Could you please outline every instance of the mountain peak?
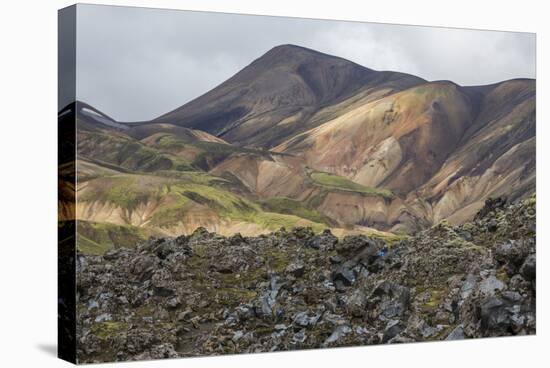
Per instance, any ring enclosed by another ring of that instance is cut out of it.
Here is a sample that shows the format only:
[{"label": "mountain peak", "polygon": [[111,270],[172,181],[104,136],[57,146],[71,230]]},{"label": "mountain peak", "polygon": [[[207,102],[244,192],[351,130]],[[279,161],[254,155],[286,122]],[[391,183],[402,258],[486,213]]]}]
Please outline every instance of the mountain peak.
[{"label": "mountain peak", "polygon": [[315,50],[309,49],[305,47],[293,44],[280,44],[282,45],[275,46],[271,48],[268,52],[275,52],[289,50],[295,50],[293,51],[301,50],[305,50],[313,52],[317,52]]},{"label": "mountain peak", "polygon": [[338,58],[338,57],[322,53],[316,50],[301,46],[293,44],[282,44],[272,48],[264,55],[285,54],[292,54],[301,53],[305,54],[324,55],[330,57]]},{"label": "mountain peak", "polygon": [[282,63],[287,65],[296,67],[304,63],[314,62],[317,63],[329,63],[333,65],[346,65],[362,69],[365,71],[371,71],[369,69],[345,59],[301,46],[292,44],[282,44],[272,48],[253,62],[251,66],[259,64],[263,64],[266,67],[271,67]]},{"label": "mountain peak", "polygon": [[[345,59],[293,44],[282,44],[272,48],[227,80],[212,90],[181,107],[155,119],[155,122],[165,122],[206,131],[230,142],[265,147],[273,147],[298,131],[308,128],[307,122],[315,112],[324,107],[337,104],[354,95],[363,89],[403,89],[425,81],[415,77],[395,72],[377,72]],[[280,121],[293,122],[282,126]]]}]

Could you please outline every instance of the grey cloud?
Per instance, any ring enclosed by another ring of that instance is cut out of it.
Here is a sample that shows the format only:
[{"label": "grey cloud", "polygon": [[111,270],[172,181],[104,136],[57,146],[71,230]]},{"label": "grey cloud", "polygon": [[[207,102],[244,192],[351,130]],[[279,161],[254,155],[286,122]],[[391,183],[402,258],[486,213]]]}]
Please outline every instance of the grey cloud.
[{"label": "grey cloud", "polygon": [[273,17],[90,5],[78,5],[77,34],[77,97],[119,120],[130,121],[151,119],[177,107],[211,89],[231,76],[274,46],[290,43],[311,48],[348,59],[370,68],[380,70],[394,70],[414,74],[429,80],[447,79],[463,85],[486,84],[518,77],[535,78],[535,38],[534,34],[470,30]]}]

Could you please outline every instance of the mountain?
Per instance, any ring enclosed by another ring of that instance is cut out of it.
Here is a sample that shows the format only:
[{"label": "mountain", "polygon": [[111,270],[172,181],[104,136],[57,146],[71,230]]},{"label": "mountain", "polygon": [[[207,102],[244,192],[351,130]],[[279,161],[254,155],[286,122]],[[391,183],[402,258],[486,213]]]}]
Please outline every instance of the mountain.
[{"label": "mountain", "polygon": [[444,221],[457,225],[470,221],[489,197],[506,196],[512,201],[523,199],[535,192],[536,82],[528,79],[516,79],[485,86],[461,86],[449,81],[428,81],[402,73],[372,70],[343,59],[294,45],[282,45],[272,49],[216,88],[177,109],[149,122],[121,123],[89,105],[79,102],[73,107],[78,121],[78,190],[77,218],[88,223],[89,240],[103,246],[87,242],[96,253],[114,246],[113,235],[123,231],[134,239],[152,234],[169,235],[188,234],[199,225],[227,236],[239,231],[244,235],[258,235],[281,227],[310,226],[317,230],[329,226],[337,235],[363,233],[394,240]]},{"label": "mountain", "polygon": [[324,107],[332,106],[354,95],[368,91],[369,94],[385,94],[421,83],[422,79],[406,74],[391,72],[377,72],[346,60],[294,45],[282,45],[272,49],[216,88],[177,109],[154,120],[203,130],[236,144],[268,148],[297,133],[320,124],[331,115],[331,111],[323,111]]},{"label": "mountain", "polygon": [[[385,218],[386,222],[396,222],[404,214],[433,224],[447,217],[458,223],[468,220],[481,206],[488,196],[504,194],[517,198],[535,191],[535,82],[531,80],[511,80],[485,88],[464,88],[450,82],[427,83],[363,104],[318,127],[302,133],[275,147],[274,151],[302,157],[308,166],[339,175],[366,186],[386,188],[399,195],[404,203],[397,205],[400,209],[393,218]],[[344,199],[338,198],[340,212],[347,213],[361,204],[355,201],[343,206]]]}]

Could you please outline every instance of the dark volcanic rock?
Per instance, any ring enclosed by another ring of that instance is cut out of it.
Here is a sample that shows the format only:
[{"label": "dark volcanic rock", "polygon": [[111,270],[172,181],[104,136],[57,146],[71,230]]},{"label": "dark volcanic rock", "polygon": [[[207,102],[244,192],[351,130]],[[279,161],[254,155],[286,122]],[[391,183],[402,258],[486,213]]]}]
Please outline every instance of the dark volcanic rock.
[{"label": "dark volcanic rock", "polygon": [[392,244],[366,236],[349,236],[340,240],[327,231],[317,235],[307,228],[284,230],[257,237],[244,238],[238,234],[227,238],[198,228],[192,235],[146,241],[133,249],[114,249],[101,256],[78,255],[78,354],[81,362],[88,363],[109,360],[129,360],[224,354],[416,341],[447,340],[493,336],[534,334],[536,324],[536,256],[534,226],[535,198],[505,205],[502,200],[490,202],[474,222],[455,227],[443,223]]},{"label": "dark volcanic rock", "polygon": [[372,312],[378,316],[381,315],[386,318],[392,318],[403,315],[406,311],[409,305],[410,297],[410,292],[408,288],[388,281],[381,281],[375,288],[369,298],[369,305],[372,306]]},{"label": "dark volcanic rock", "polygon": [[355,266],[355,262],[346,262],[338,267],[333,273],[332,278],[335,283],[339,282],[344,286],[350,286],[354,284],[356,280],[355,272],[351,268]]},{"label": "dark volcanic rock", "polygon": [[387,342],[398,335],[403,329],[403,327],[400,320],[390,320],[387,324],[384,330],[383,335],[382,342]]},{"label": "dark volcanic rock", "polygon": [[447,337],[446,340],[461,340],[465,338],[464,333],[464,329],[462,325],[458,325],[460,326],[455,327]]},{"label": "dark volcanic rock", "polygon": [[313,236],[308,239],[305,244],[306,246],[314,249],[318,249],[324,251],[329,251],[333,250],[338,242],[338,238],[333,235],[329,229],[325,229],[321,234]]},{"label": "dark volcanic rock", "polygon": [[520,274],[527,280],[534,280],[536,277],[536,255],[534,254],[530,254],[525,260],[520,269]]},{"label": "dark volcanic rock", "polygon": [[518,334],[521,330],[525,328],[529,321],[530,316],[525,313],[524,299],[518,292],[504,292],[501,296],[497,296],[486,299],[481,306],[481,329],[483,333],[492,336],[497,336],[509,333]]},{"label": "dark volcanic rock", "polygon": [[286,271],[296,277],[300,277],[304,274],[305,270],[305,265],[304,263],[300,261],[296,261],[296,262],[290,264],[286,269]]},{"label": "dark volcanic rock", "polygon": [[514,268],[518,268],[523,262],[529,251],[528,246],[523,240],[507,240],[496,247],[495,252],[495,259],[500,262],[507,264]]},{"label": "dark volcanic rock", "polygon": [[492,212],[497,211],[495,210],[501,209],[505,206],[507,202],[507,198],[503,196],[499,196],[501,197],[489,198],[486,200],[484,205],[481,209],[476,215],[475,219],[477,220],[483,218]]}]

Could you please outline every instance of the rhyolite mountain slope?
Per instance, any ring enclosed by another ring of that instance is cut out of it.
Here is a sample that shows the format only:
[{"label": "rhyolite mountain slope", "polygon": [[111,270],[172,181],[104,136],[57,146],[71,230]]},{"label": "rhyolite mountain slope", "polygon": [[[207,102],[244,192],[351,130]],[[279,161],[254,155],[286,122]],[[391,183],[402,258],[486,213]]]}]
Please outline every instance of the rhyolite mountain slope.
[{"label": "rhyolite mountain slope", "polygon": [[449,81],[429,82],[417,77],[401,73],[371,70],[344,59],[293,45],[281,45],[269,51],[222,84],[192,101],[152,121],[128,124],[117,122],[89,105],[78,103],[79,202],[76,215],[81,220],[125,226],[170,235],[192,232],[198,225],[223,234],[238,232],[248,235],[264,233],[280,225],[290,227],[297,225],[334,228],[338,234],[378,230],[411,233],[445,220],[457,225],[469,221],[489,197],[507,195],[511,201],[524,198],[535,191],[535,111],[536,86],[534,80],[516,79],[485,86],[463,87]]},{"label": "rhyolite mountain slope", "polygon": [[[484,89],[464,88],[450,82],[426,83],[362,105],[318,127],[300,134],[278,146],[273,150],[301,157],[311,167],[343,176],[363,185],[386,188],[399,195],[404,201],[403,210],[434,223],[449,217],[459,223],[468,219],[480,208],[486,197],[505,193],[517,197],[534,191],[535,181],[535,83],[531,80],[512,80]],[[420,198],[421,208],[414,207]]]}]

